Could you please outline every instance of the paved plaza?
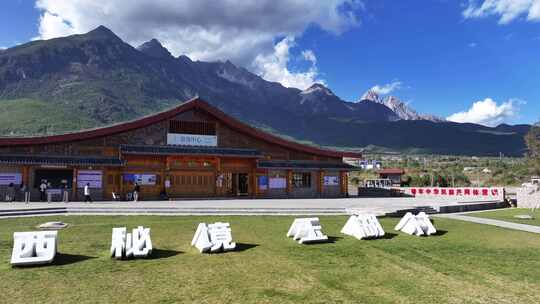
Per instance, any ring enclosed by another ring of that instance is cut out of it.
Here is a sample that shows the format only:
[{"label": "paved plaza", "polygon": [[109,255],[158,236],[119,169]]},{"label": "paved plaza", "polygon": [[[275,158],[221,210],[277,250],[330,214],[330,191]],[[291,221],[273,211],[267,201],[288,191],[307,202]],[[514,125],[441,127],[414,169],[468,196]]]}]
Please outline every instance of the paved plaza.
[{"label": "paved plaza", "polygon": [[25,204],[20,202],[0,204],[0,216],[43,215],[55,213],[106,214],[127,214],[190,215],[209,215],[213,214],[234,215],[333,215],[346,214],[352,210],[380,215],[391,213],[401,210],[424,208],[431,208],[435,211],[448,212],[441,210],[450,206],[458,206],[462,207],[483,205],[483,209],[492,209],[497,202],[491,201],[462,201],[446,198],[338,198],[336,199],[232,199],[200,200],[155,201],[125,202],[96,202],[92,203],[76,202],[63,203],[59,202],[48,203],[36,202]]}]

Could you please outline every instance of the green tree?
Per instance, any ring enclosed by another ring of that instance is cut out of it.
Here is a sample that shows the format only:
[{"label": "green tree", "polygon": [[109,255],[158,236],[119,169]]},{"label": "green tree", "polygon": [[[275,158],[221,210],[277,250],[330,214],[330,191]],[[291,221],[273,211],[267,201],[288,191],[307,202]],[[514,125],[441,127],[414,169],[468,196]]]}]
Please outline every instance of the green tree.
[{"label": "green tree", "polygon": [[526,134],[525,140],[528,150],[528,155],[530,164],[529,169],[529,173],[536,175],[540,174],[540,126],[533,126],[527,135]]}]

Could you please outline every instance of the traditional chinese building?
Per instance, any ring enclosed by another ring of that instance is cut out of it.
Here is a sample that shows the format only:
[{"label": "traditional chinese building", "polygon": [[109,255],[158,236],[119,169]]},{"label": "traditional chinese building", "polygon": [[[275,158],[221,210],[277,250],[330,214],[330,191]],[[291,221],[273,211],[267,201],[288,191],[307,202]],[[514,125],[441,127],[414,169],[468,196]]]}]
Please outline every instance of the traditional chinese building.
[{"label": "traditional chinese building", "polygon": [[231,117],[200,99],[196,98],[167,111],[132,121],[101,128],[59,135],[38,137],[0,138],[0,190],[5,190],[6,185],[12,182],[18,186],[21,181],[30,186],[33,201],[39,197],[39,185],[44,181],[49,184],[52,193],[66,183],[71,192],[71,200],[80,199],[83,186],[90,183],[94,199],[111,199],[113,192],[124,197],[133,191],[135,181],[141,186],[141,199],[157,199],[164,190],[170,198],[195,197],[341,197],[347,195],[347,173],[355,168],[342,162],[343,157],[361,158],[360,154],[326,150],[286,140],[247,125]]},{"label": "traditional chinese building", "polygon": [[379,177],[381,179],[386,179],[390,180],[393,186],[397,186],[397,187],[401,186],[402,178],[402,177],[405,173],[406,172],[402,169],[396,168],[389,168],[387,169],[383,169],[378,171]]}]

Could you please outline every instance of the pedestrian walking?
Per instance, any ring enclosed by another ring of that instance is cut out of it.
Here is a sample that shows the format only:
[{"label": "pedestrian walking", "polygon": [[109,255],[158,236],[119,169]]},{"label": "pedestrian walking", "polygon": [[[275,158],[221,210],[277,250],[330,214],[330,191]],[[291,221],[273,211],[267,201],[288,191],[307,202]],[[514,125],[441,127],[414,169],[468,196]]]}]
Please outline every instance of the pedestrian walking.
[{"label": "pedestrian walking", "polygon": [[84,188],[84,191],[85,203],[90,203],[92,202],[90,189],[90,185],[91,184],[87,183]]},{"label": "pedestrian walking", "polygon": [[134,202],[138,202],[139,197],[140,187],[138,183],[136,182],[135,182],[133,194]]},{"label": "pedestrian walking", "polygon": [[46,180],[42,180],[40,186],[39,185],[40,195],[40,201],[43,202],[46,200],[46,195],[47,185],[45,181]]}]

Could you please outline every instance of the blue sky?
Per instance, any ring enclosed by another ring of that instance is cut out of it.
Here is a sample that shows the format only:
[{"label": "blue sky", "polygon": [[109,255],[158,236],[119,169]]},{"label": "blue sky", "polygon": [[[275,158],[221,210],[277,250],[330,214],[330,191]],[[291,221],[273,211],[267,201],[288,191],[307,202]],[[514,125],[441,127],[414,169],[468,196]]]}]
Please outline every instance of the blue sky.
[{"label": "blue sky", "polygon": [[[231,8],[208,5],[192,8],[182,1],[156,0],[152,7],[138,3],[137,7],[125,8],[138,1],[108,1],[103,5],[88,6],[87,1],[77,0],[16,0],[0,2],[0,47],[7,47],[26,42],[36,37],[48,38],[86,31],[100,24],[106,25],[134,46],[155,36],[176,55],[185,54],[195,59],[208,60],[221,60],[230,59],[268,79],[303,89],[312,82],[322,81],[340,97],[349,101],[355,101],[367,90],[377,85],[381,88],[393,83],[392,94],[407,102],[419,112],[448,117],[456,113],[469,111],[453,118],[489,124],[506,123],[531,123],[540,120],[540,17],[535,14],[535,4],[540,8],[540,0],[530,0],[530,6],[513,7],[511,0],[489,0],[499,6],[490,6],[482,1],[435,0],[417,1],[370,0],[333,0],[323,4],[311,2],[285,0],[274,3],[275,16],[266,8],[249,7],[241,16],[234,18],[235,11],[242,11],[241,3]],[[473,108],[473,103],[483,101]],[[247,16],[257,14],[253,19]]]}]

